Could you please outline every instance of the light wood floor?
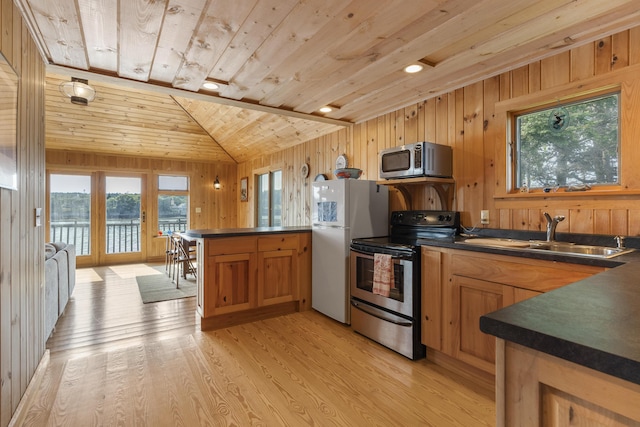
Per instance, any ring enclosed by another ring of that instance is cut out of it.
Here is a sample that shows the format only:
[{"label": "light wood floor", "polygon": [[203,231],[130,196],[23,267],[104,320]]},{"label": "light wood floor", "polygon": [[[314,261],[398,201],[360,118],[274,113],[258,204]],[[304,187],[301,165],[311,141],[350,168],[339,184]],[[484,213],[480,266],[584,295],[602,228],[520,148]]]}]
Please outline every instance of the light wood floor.
[{"label": "light wood floor", "polygon": [[[363,426],[493,426],[495,417],[495,405],[491,393],[426,360],[413,362],[355,333],[349,328],[313,311],[309,311],[209,332],[200,332],[193,315],[193,299],[143,305],[139,299],[135,278],[103,268],[94,270],[104,281],[79,281],[70,306],[50,341],[51,359],[23,425],[40,426],[142,425],[147,426],[255,426],[306,425]],[[144,326],[153,325],[154,312],[157,324],[148,336],[144,334]],[[74,339],[74,323],[81,338]],[[78,277],[89,273],[79,270]],[[159,326],[174,323],[177,327]]]}]

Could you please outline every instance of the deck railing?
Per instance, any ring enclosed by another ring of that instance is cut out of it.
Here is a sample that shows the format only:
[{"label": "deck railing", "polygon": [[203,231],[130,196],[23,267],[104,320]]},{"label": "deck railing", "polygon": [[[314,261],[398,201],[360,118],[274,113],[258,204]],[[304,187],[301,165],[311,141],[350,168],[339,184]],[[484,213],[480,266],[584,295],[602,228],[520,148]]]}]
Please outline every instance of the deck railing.
[{"label": "deck railing", "polygon": [[[126,220],[124,221],[111,221],[107,223],[106,238],[106,245],[107,253],[115,253],[136,252],[140,251],[140,224],[139,220]],[[52,220],[50,228],[50,242],[63,242],[75,245],[77,255],[89,255],[91,244],[90,223],[85,221],[63,221],[53,222]],[[173,231],[183,231],[187,228],[186,219],[177,218],[179,219],[164,220],[159,223],[159,230],[166,234]]]}]

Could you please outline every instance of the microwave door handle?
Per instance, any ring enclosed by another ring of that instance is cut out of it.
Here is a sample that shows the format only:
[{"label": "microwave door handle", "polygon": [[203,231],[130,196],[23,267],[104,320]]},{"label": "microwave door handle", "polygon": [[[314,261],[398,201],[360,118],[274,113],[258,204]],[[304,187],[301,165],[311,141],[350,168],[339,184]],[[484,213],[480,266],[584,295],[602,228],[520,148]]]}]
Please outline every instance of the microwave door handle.
[{"label": "microwave door handle", "polygon": [[412,322],[387,313],[383,311],[367,305],[361,303],[352,299],[351,301],[351,305],[360,310],[368,314],[378,318],[384,321],[390,322],[400,326],[408,327],[412,327]]}]

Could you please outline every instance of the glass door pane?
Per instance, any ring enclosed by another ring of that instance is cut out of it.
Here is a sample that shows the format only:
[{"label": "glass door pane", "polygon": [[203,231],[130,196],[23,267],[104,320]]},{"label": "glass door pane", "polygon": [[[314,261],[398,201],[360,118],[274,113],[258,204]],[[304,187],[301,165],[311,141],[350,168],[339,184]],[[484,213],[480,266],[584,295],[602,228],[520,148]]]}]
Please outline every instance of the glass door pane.
[{"label": "glass door pane", "polygon": [[140,252],[141,248],[141,177],[118,177],[106,176],[106,254]]},{"label": "glass door pane", "polygon": [[49,174],[50,208],[49,214],[50,222],[49,242],[64,242],[74,245],[78,256],[91,255],[91,176],[81,175]]}]

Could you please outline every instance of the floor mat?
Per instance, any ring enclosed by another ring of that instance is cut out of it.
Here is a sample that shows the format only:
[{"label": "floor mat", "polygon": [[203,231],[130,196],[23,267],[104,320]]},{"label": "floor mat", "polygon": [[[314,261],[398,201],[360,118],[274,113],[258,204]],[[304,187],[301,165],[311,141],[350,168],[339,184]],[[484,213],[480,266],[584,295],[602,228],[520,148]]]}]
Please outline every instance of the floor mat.
[{"label": "floor mat", "polygon": [[195,279],[189,276],[188,279],[180,278],[180,288],[177,288],[175,283],[165,274],[154,274],[150,275],[137,276],[136,279],[143,303],[147,303],[171,300],[191,297],[195,297],[197,287]]}]

